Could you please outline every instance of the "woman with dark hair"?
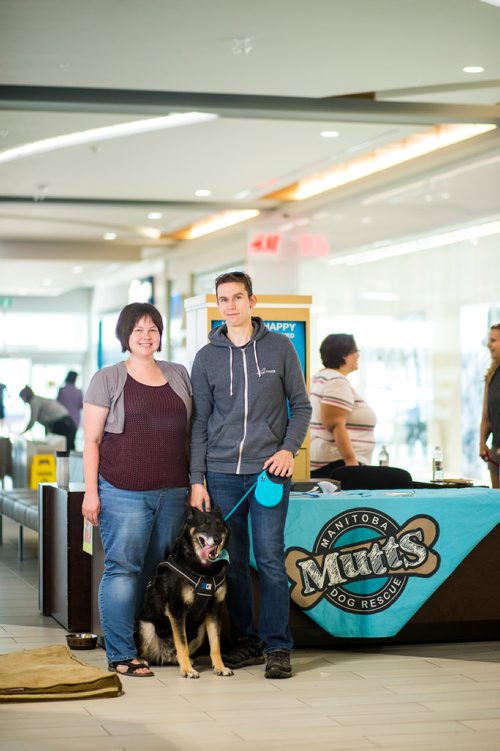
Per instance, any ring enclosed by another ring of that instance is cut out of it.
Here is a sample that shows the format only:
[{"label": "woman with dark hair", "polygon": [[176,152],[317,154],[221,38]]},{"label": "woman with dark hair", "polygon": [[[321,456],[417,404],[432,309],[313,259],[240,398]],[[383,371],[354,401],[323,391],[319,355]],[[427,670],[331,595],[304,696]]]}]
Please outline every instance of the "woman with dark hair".
[{"label": "woman with dark hair", "polygon": [[[485,380],[483,406],[480,430],[480,457],[489,464],[492,487],[497,490],[500,486],[499,474],[500,456],[500,323],[491,326],[487,345],[492,358],[491,363],[485,375]],[[492,436],[492,445],[490,450],[487,446],[487,441],[490,435]]]},{"label": "woman with dark hair", "polygon": [[376,414],[352,387],[347,377],[352,372],[358,368],[359,354],[353,335],[340,333],[327,336],[321,344],[320,351],[323,367],[312,379],[311,394],[312,413],[311,424],[311,477],[328,477],[330,472],[337,467],[347,465],[370,464],[375,441],[374,430],[376,423]]},{"label": "woman with dark hair", "polygon": [[127,360],[102,369],[93,376],[84,400],[84,473],[86,490],[82,507],[83,516],[99,529],[104,551],[104,571],[99,591],[99,608],[109,667],[120,674],[141,677],[153,675],[147,664],[138,658],[134,638],[135,618],[142,604],[142,595],[159,562],[167,556],[185,518],[188,478],[188,442],[191,411],[191,388],[188,373],[182,365],[155,359],[155,353],[161,350],[163,323],[159,310],[147,303],[131,303],[120,312],[116,328],[116,335],[125,351],[130,352]]}]

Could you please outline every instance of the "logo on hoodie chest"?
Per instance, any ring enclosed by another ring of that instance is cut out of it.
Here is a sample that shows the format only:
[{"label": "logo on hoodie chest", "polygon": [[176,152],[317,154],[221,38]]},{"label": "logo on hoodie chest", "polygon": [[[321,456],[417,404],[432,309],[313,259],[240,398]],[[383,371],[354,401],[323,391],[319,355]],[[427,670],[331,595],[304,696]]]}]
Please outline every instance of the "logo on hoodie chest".
[{"label": "logo on hoodie chest", "polygon": [[276,370],[267,368],[263,367],[265,368],[261,368],[257,370],[259,377],[264,375],[271,374],[276,374]]}]

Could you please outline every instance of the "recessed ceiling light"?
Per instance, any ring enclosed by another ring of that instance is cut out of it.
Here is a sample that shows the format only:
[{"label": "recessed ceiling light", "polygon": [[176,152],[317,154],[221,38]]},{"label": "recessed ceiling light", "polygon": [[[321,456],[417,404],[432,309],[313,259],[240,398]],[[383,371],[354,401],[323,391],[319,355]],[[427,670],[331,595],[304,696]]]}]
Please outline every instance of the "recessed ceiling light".
[{"label": "recessed ceiling light", "polygon": [[103,239],[106,240],[111,241],[116,239],[117,238],[117,234],[113,232],[107,232],[103,234]]},{"label": "recessed ceiling light", "polygon": [[484,67],[480,66],[467,66],[463,68],[463,72],[472,74],[477,73],[481,73],[484,71]]},{"label": "recessed ceiling light", "polygon": [[76,274],[80,274],[83,273],[84,268],[80,265],[76,265],[72,267],[72,273]]},{"label": "recessed ceiling light", "polygon": [[50,278],[43,278],[41,284],[42,282],[42,286],[51,286],[53,282],[54,281]]},{"label": "recessed ceiling light", "polygon": [[148,213],[147,218],[153,220],[157,220],[162,218],[163,216],[162,212],[157,212],[153,211],[153,212]]},{"label": "recessed ceiling light", "polygon": [[211,195],[212,191],[208,189],[198,189],[195,191],[195,195],[199,197],[207,197]]},{"label": "recessed ceiling light", "polygon": [[334,130],[326,130],[321,132],[321,136],[324,138],[334,138],[339,136],[339,132]]}]

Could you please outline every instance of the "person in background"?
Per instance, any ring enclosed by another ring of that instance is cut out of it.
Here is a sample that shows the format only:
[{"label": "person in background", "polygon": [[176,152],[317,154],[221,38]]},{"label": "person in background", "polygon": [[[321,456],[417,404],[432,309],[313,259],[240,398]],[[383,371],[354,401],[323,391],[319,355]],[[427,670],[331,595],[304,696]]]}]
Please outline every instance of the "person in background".
[{"label": "person in background", "polygon": [[26,385],[19,393],[19,397],[26,403],[30,405],[31,411],[30,419],[28,424],[22,432],[23,433],[27,432],[37,422],[43,425],[48,433],[64,436],[66,439],[66,450],[73,450],[75,446],[75,436],[77,428],[66,408],[56,400],[42,397],[36,396],[30,386]]},{"label": "person in background", "polygon": [[327,336],[321,344],[320,353],[324,368],[317,372],[312,379],[311,390],[312,417],[311,422],[311,477],[329,477],[332,470],[340,466],[355,466],[361,464],[370,464],[375,443],[374,429],[376,424],[376,416],[373,410],[360,396],[351,385],[347,376],[358,368],[360,355],[354,337],[350,334],[339,333]]},{"label": "person in background", "polygon": [[185,519],[188,478],[188,441],[191,412],[191,388],[188,373],[182,365],[155,359],[155,353],[161,351],[163,320],[158,310],[149,303],[131,303],[120,312],[115,333],[128,356],[126,360],[98,371],[93,377],[84,398],[84,444],[83,459],[86,490],[81,513],[93,525],[99,527],[104,553],[104,572],[100,585],[98,599],[109,669],[122,675],[148,677],[153,675],[146,662],[138,659],[134,636],[134,624],[143,601],[143,593],[159,562],[167,557]]},{"label": "person in background", "polygon": [[77,428],[80,426],[80,413],[83,406],[83,398],[82,391],[75,386],[78,375],[75,371],[71,370],[67,373],[65,380],[65,385],[58,390],[57,401],[66,407]]},{"label": "person in background", "polygon": [[[482,459],[489,463],[492,488],[498,489],[500,485],[499,475],[500,455],[500,322],[491,326],[487,345],[492,357],[491,363],[485,375],[485,380],[482,417],[480,427],[480,446],[479,453]],[[487,446],[487,441],[491,434],[492,441],[491,450]]]},{"label": "person in background", "polygon": [[[242,272],[237,271],[219,275],[215,283],[218,310],[226,322],[209,334],[210,342],[197,353],[192,370],[194,409],[191,449],[191,505],[201,509],[214,502],[226,517],[256,481],[263,469],[274,475],[291,478],[295,456],[307,433],[311,410],[299,359],[291,342],[286,336],[269,331],[262,319],[251,315],[256,302],[250,277]],[[228,520],[229,530],[228,605],[232,631],[236,641],[231,653],[223,655],[224,664],[233,669],[266,662],[265,677],[283,679],[292,677],[290,658],[293,643],[289,627],[289,591],[284,559],[284,533],[291,483],[290,478],[283,484],[283,499],[271,509],[260,505],[252,492],[238,507]],[[249,521],[251,525],[253,547],[259,576],[260,598],[260,620],[256,625],[249,562]]]},{"label": "person in background", "polygon": [[0,382],[0,427],[2,426],[5,419],[5,404],[4,399],[7,388],[5,384]]}]

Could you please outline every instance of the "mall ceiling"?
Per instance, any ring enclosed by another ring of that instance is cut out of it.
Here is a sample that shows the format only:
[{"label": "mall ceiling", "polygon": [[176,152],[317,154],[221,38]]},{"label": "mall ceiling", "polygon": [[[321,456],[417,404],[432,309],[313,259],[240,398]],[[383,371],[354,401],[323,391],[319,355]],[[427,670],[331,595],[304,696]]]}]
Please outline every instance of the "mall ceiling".
[{"label": "mall ceiling", "polygon": [[[443,122],[500,122],[500,1],[462,0],[222,0],[0,0],[0,294],[56,294],[78,286],[95,284],[110,268],[118,269],[142,258],[144,247],[166,253],[182,244],[171,236],[194,222],[224,210],[256,208],[271,218],[286,213],[298,220],[314,211],[321,231],[331,239],[334,252],[387,239],[490,219],[500,214],[500,129],[447,149],[436,158],[425,157],[315,199],[289,204],[265,197],[302,178]],[[37,141],[96,128],[192,111],[217,115],[210,121],[72,146],[2,161],[4,152]],[[481,73],[464,73],[466,66],[481,66]],[[322,131],[336,131],[337,137],[321,137]]]}]

